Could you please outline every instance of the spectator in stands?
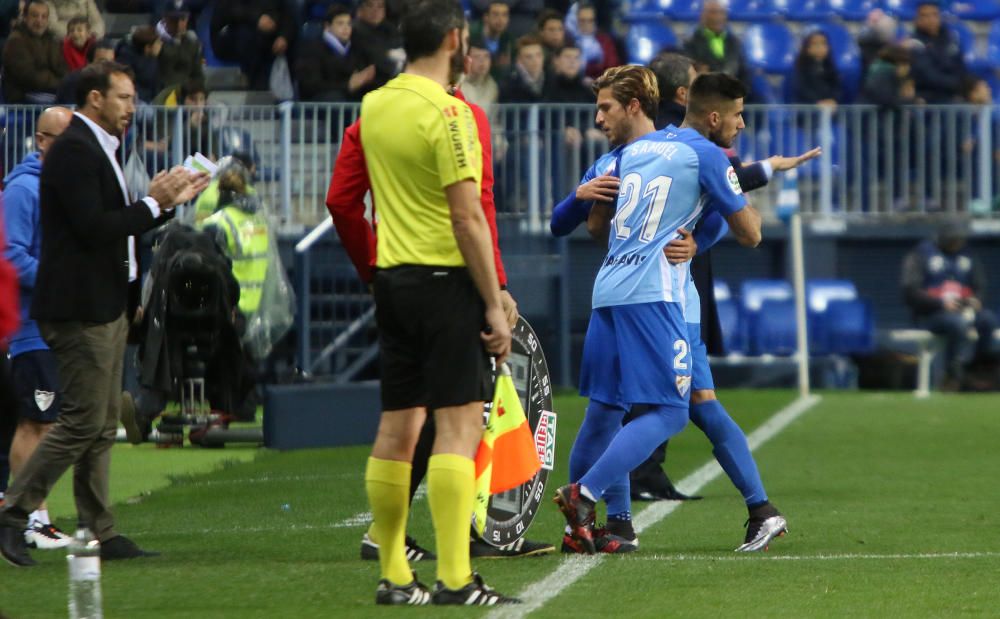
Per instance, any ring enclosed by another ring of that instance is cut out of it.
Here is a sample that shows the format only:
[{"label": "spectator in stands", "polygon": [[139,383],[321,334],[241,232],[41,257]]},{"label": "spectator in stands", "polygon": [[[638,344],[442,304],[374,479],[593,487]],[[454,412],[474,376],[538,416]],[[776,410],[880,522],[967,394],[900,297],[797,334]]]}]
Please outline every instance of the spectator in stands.
[{"label": "spectator in stands", "polygon": [[915,45],[913,55],[913,75],[916,85],[917,95],[927,103],[932,104],[951,103],[957,101],[960,96],[961,85],[966,72],[957,34],[942,23],[939,3],[935,0],[922,0],[918,4],[914,21],[915,30],[913,39],[920,45]]},{"label": "spectator in stands", "polygon": [[[982,296],[987,286],[984,264],[966,250],[966,229],[963,223],[951,220],[940,227],[934,240],[926,240],[905,257],[903,266],[902,283],[905,302],[910,306],[917,324],[945,338],[945,362],[947,387],[959,388],[969,361],[994,361],[993,334],[998,325],[995,315],[983,306]],[[979,335],[975,343],[970,340],[969,331],[973,330]]]},{"label": "spectator in stands", "polygon": [[67,30],[67,34],[63,40],[62,51],[64,60],[68,71],[75,71],[83,68],[88,63],[87,58],[89,50],[96,41],[92,33],[86,17],[82,16],[76,16],[70,20]]},{"label": "spectator in stands", "polygon": [[857,42],[861,53],[862,67],[862,75],[866,74],[868,68],[878,57],[879,52],[886,47],[896,42],[898,27],[895,19],[880,9],[873,9],[868,15],[865,24],[858,33]]},{"label": "spectator in stands", "polygon": [[816,104],[835,108],[842,97],[841,79],[831,55],[829,42],[825,33],[817,30],[807,34],[803,40],[794,67],[794,102]]},{"label": "spectator in stands", "polygon": [[904,105],[918,102],[915,96],[911,72],[910,51],[902,45],[896,44],[883,49],[876,60],[869,67],[863,83],[860,102],[874,104],[890,109],[897,109]]},{"label": "spectator in stands", "polygon": [[351,43],[352,26],[350,9],[340,3],[328,6],[323,23],[324,28],[321,40],[307,42],[300,51],[296,72],[299,77],[299,97],[305,101],[346,101],[360,98],[361,91],[375,79],[376,68],[373,64],[364,65],[359,51]]},{"label": "spectator in stands", "polygon": [[361,55],[363,66],[375,65],[375,79],[369,82],[362,90],[361,94],[382,86],[401,71],[405,60],[405,54],[402,48],[402,39],[395,24],[386,21],[386,9],[385,0],[361,0],[357,10],[357,19],[354,25],[351,42]]},{"label": "spectator in stands", "polygon": [[508,30],[510,14],[510,8],[506,3],[499,1],[492,1],[487,4],[481,20],[470,24],[470,40],[480,40],[490,54],[491,73],[494,80],[499,82],[505,79],[510,73],[514,47],[513,38]]},{"label": "spectator in stands", "polygon": [[551,68],[551,63],[554,56],[566,43],[566,34],[562,14],[552,9],[546,9],[538,16],[538,35],[542,43],[546,69]]},{"label": "spectator in stands", "polygon": [[94,0],[46,0],[50,10],[49,26],[54,35],[61,38],[69,34],[70,22],[76,17],[84,17],[89,25],[91,32],[96,39],[104,38],[105,34],[105,23],[101,11]]},{"label": "spectator in stands", "polygon": [[202,45],[195,32],[189,29],[190,15],[189,8],[185,0],[178,0],[168,5],[161,20],[156,24],[156,30],[162,42],[162,48],[158,57],[159,79],[165,87],[175,87],[191,80],[204,80],[204,61]]},{"label": "spectator in stands", "polygon": [[552,103],[594,103],[595,96],[592,90],[584,81],[581,49],[575,43],[568,43],[553,54],[551,70],[547,74],[543,94],[545,102]]},{"label": "spectator in stands", "polygon": [[706,0],[703,6],[700,24],[684,44],[685,53],[698,65],[703,65],[709,71],[721,71],[739,79],[749,90],[751,85],[750,73],[744,54],[742,41],[727,28],[728,16],[727,6],[718,0]]},{"label": "spectator in stands", "polygon": [[239,63],[241,70],[246,77],[250,88],[256,90],[268,90],[271,68],[275,58],[283,55],[288,51],[297,27],[287,4],[282,0],[216,0],[210,28],[212,49],[220,59]]},{"label": "spectator in stands", "polygon": [[596,11],[593,5],[581,3],[576,6],[575,15],[571,14],[567,16],[566,25],[568,33],[576,38],[582,53],[585,69],[585,74],[588,78],[596,79],[607,69],[621,64],[616,44],[610,35],[598,29]]},{"label": "spectator in stands", "polygon": [[545,82],[545,60],[542,42],[538,36],[529,34],[518,38],[516,45],[516,57],[514,69],[500,88],[500,102],[505,103],[538,103],[542,101]]},{"label": "spectator in stands", "polygon": [[492,55],[482,37],[470,38],[468,58],[468,69],[461,85],[461,91],[467,101],[475,104],[483,109],[492,126],[496,124],[496,109],[499,98],[499,86],[491,74]]},{"label": "spectator in stands", "polygon": [[61,40],[49,31],[49,6],[42,0],[27,0],[23,9],[23,19],[15,28],[5,44],[2,55],[4,96],[7,103],[30,103],[49,104],[54,102],[57,88],[67,71],[62,52]]},{"label": "spectator in stands", "polygon": [[[536,30],[537,17],[547,4],[544,0],[501,0],[509,9],[509,31],[513,40]],[[478,14],[484,14],[489,5],[498,0],[470,0],[470,3]]]},{"label": "spectator in stands", "polygon": [[[69,105],[75,105],[76,97],[76,87],[81,69],[70,72],[64,77],[57,88],[56,97],[56,102],[60,104]],[[114,45],[109,39],[104,39],[96,42],[88,48],[86,59],[88,65],[92,64],[96,62],[106,61],[115,62],[115,52]]]},{"label": "spectator in stands", "polygon": [[134,75],[134,84],[138,101],[150,104],[160,91],[162,87],[159,75],[159,64],[158,57],[163,46],[163,42],[153,26],[141,26],[134,29],[119,45],[116,51],[116,60],[131,69]]}]

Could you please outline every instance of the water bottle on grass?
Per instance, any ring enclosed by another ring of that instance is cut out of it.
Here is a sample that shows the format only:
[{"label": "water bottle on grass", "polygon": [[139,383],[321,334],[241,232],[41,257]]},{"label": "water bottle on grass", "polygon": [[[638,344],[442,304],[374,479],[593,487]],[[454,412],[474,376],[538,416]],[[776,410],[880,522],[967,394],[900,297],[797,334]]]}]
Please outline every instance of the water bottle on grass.
[{"label": "water bottle on grass", "polygon": [[100,544],[88,528],[81,528],[76,531],[71,544],[67,548],[67,557],[69,572],[69,619],[99,619],[103,617],[101,596],[100,577],[101,568],[100,561]]}]

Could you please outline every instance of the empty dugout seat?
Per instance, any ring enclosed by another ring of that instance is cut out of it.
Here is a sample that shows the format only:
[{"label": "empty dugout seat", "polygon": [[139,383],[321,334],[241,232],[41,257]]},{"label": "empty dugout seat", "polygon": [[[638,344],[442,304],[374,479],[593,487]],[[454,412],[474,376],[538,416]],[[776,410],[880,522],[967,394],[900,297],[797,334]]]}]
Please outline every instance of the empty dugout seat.
[{"label": "empty dugout seat", "polygon": [[791,70],[797,50],[796,46],[797,40],[783,23],[760,23],[750,25],[743,34],[743,45],[749,64],[768,73],[786,74]]},{"label": "empty dugout seat", "polygon": [[678,46],[678,42],[672,29],[660,19],[640,22],[631,24],[626,45],[628,62],[645,65],[663,49]]},{"label": "empty dugout seat", "polygon": [[829,0],[835,14],[845,21],[864,21],[870,12],[876,8],[881,8],[882,4],[881,0]]},{"label": "empty dugout seat", "polygon": [[828,338],[827,343],[828,352],[834,354],[869,354],[875,350],[875,329],[873,313],[870,302],[860,299],[854,300],[834,300],[829,303],[824,318]]},{"label": "empty dugout seat", "polygon": [[753,326],[748,335],[748,348],[752,354],[770,354],[784,356],[793,354],[797,347],[797,340],[795,306],[794,300],[773,300],[769,299],[763,301],[761,308],[753,322]]},{"label": "empty dugout seat", "polygon": [[[772,349],[766,351],[761,348],[762,340],[759,330],[760,321],[763,314],[764,303],[769,302],[793,302],[793,292],[791,284],[783,280],[761,279],[748,279],[741,284],[740,307],[740,325],[739,332],[748,354],[754,355],[769,352],[775,354]],[[777,343],[781,340],[781,334],[776,332],[777,327],[768,322],[766,340],[769,346],[776,346],[780,348]],[[770,321],[769,317],[763,320]]]},{"label": "empty dugout seat", "polygon": [[745,344],[740,332],[740,318],[738,306],[732,296],[731,289],[725,281],[715,279],[713,292],[715,299],[725,349],[728,354],[743,353],[745,349]]}]

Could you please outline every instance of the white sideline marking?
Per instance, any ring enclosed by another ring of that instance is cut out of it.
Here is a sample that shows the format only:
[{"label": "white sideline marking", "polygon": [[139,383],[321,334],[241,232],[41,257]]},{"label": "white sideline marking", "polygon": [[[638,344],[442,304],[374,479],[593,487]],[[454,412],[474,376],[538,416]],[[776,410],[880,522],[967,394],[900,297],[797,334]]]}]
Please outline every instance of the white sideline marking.
[{"label": "white sideline marking", "polygon": [[[512,618],[522,618],[543,606],[600,564],[608,555],[597,554],[590,556],[571,556],[564,560],[555,571],[545,578],[530,585],[517,595],[523,603],[519,605],[499,608],[486,615],[487,619]],[[820,401],[820,396],[814,395],[798,399],[776,413],[747,437],[752,452],[772,438]],[[718,463],[713,459],[679,482],[676,488],[687,494],[693,494],[722,474],[722,470]],[[662,520],[682,504],[678,501],[660,501],[653,503],[635,517],[633,525],[637,534]]]},{"label": "white sideline marking", "polygon": [[178,476],[177,483],[184,487],[194,487],[224,485],[239,485],[269,483],[282,483],[304,481],[311,481],[328,480],[360,477],[359,473],[343,473],[341,474],[307,475],[291,475],[279,476],[265,475],[254,477],[248,477],[218,480],[187,481],[183,475]]},{"label": "white sideline marking", "polygon": [[[369,510],[365,512],[360,512],[346,519],[328,526],[328,528],[346,528],[358,526],[367,526],[372,520],[372,514]],[[414,501],[420,500],[426,497],[427,492],[426,487],[426,483],[422,482],[418,487],[413,498]]]},{"label": "white sideline marking", "polygon": [[622,557],[626,561],[674,561],[678,562],[691,561],[842,561],[865,560],[935,560],[993,558],[1000,557],[1000,552],[944,552],[942,553],[920,553],[876,554],[870,553],[854,554],[850,553],[840,554],[798,555],[762,555],[756,552],[754,557],[742,554],[732,556],[679,554],[675,555],[656,554]]}]

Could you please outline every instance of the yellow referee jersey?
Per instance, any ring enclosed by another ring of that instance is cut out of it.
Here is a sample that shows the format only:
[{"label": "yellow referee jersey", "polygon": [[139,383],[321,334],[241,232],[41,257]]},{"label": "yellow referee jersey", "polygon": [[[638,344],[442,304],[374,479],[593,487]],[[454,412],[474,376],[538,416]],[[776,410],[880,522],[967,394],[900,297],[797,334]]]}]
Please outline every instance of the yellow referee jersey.
[{"label": "yellow referee jersey", "polygon": [[361,139],[378,218],[377,249],[377,267],[387,268],[404,264],[447,266],[461,266],[465,264],[454,237],[444,188],[461,181],[472,179],[480,186],[482,171],[482,154],[473,113],[464,102],[448,94],[441,85],[425,77],[404,73],[364,97],[361,109]]}]

